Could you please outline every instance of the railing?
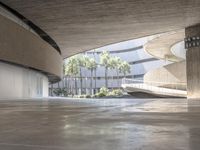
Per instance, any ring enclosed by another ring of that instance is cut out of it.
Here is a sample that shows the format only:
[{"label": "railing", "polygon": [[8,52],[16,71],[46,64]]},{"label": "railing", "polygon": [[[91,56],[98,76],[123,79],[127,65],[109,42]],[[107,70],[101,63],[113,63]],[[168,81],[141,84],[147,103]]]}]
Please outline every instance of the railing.
[{"label": "railing", "polygon": [[131,86],[137,88],[147,90],[158,92],[170,92],[174,93],[172,92],[182,91],[186,91],[186,83],[182,82],[177,83],[165,82],[155,82],[139,80],[131,79],[124,78],[123,80],[122,78],[122,86],[127,85],[131,87]]}]

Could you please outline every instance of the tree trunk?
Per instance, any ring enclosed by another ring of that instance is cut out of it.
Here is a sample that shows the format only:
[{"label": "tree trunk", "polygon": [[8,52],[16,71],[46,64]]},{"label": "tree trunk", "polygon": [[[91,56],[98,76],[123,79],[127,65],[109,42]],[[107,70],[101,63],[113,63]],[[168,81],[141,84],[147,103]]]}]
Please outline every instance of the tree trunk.
[{"label": "tree trunk", "polygon": [[71,88],[70,92],[72,96],[74,93],[74,84],[73,77],[72,75],[70,81],[70,86],[71,87],[70,90]]},{"label": "tree trunk", "polygon": [[73,98],[74,92],[74,78],[75,77],[71,76],[71,85],[70,83],[71,89],[71,94]]},{"label": "tree trunk", "polygon": [[78,95],[78,91],[77,82],[77,77],[75,75],[75,94]]},{"label": "tree trunk", "polygon": [[69,83],[70,95],[74,94],[73,93],[73,83],[72,76],[70,76],[70,81]]},{"label": "tree trunk", "polygon": [[114,88],[114,76],[112,76],[112,91]]},{"label": "tree trunk", "polygon": [[[94,71],[95,71],[95,81],[94,90],[94,94],[96,94],[96,67]],[[96,60],[95,53],[95,49],[93,52],[93,56],[94,60]]]},{"label": "tree trunk", "polygon": [[96,82],[97,80],[96,77],[97,79],[96,74],[96,70],[98,69],[95,69],[95,87],[94,94],[96,94]]},{"label": "tree trunk", "polygon": [[65,86],[65,76],[63,76],[62,83],[62,87],[64,90]]},{"label": "tree trunk", "polygon": [[[114,77],[114,75],[112,75],[112,90],[113,90]],[[112,74],[112,72],[110,73]]]},{"label": "tree trunk", "polygon": [[67,95],[69,95],[69,77],[67,75],[66,82],[66,87]]},{"label": "tree trunk", "polygon": [[124,72],[124,78],[126,78],[126,74]]},{"label": "tree trunk", "polygon": [[117,76],[117,83],[118,89],[120,85],[119,84],[119,73],[118,69],[116,70]]},{"label": "tree trunk", "polygon": [[92,95],[93,82],[93,69],[91,69],[91,74],[90,87],[90,95]]},{"label": "tree trunk", "polygon": [[65,80],[66,92],[67,97],[69,93],[68,89],[69,91],[68,80],[68,76],[66,76]]},{"label": "tree trunk", "polygon": [[68,92],[70,96],[72,94],[71,87],[72,83],[70,75],[68,78]]},{"label": "tree trunk", "polygon": [[82,74],[82,70],[80,66],[80,84],[81,92],[81,96],[83,93],[83,85]]},{"label": "tree trunk", "polygon": [[108,88],[108,84],[107,73],[108,69],[109,68],[105,67],[105,87]]},{"label": "tree trunk", "polygon": [[58,88],[60,88],[60,83],[59,85],[60,82],[61,81],[57,82]]},{"label": "tree trunk", "polygon": [[63,76],[62,83],[62,96],[65,96],[64,90],[65,88],[64,81],[65,83],[65,76]]}]

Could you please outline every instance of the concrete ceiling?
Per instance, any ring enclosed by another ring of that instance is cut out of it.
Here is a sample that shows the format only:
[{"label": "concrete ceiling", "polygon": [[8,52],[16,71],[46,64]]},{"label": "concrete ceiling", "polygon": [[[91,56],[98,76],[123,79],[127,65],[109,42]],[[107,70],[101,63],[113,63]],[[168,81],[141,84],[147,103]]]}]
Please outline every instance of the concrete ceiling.
[{"label": "concrete ceiling", "polygon": [[200,0],[0,0],[4,3],[17,11],[33,22],[51,36],[61,48],[63,58],[73,55],[80,52],[122,41],[155,34],[184,28],[195,24],[200,23]]}]

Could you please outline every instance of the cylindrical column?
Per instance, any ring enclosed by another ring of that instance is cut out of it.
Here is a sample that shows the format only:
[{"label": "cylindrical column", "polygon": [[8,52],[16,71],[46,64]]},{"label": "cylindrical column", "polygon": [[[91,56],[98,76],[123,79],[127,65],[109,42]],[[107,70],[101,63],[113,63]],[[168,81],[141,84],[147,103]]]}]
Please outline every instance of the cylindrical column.
[{"label": "cylindrical column", "polygon": [[185,46],[187,50],[186,55],[186,62],[187,82],[187,86],[188,98],[191,99],[199,99],[200,101],[200,24],[194,26],[192,26],[185,29],[186,36],[185,41]]}]

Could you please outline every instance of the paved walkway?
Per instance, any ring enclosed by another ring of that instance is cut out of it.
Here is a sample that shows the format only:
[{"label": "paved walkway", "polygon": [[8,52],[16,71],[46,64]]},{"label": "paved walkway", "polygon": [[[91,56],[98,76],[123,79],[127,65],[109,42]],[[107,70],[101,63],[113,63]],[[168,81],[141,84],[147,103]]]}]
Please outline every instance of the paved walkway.
[{"label": "paved walkway", "polygon": [[200,111],[199,107],[188,107],[186,99],[121,99],[99,100],[76,100],[53,99],[49,100],[46,100],[0,101],[0,149],[3,150],[199,150],[200,146]]}]

